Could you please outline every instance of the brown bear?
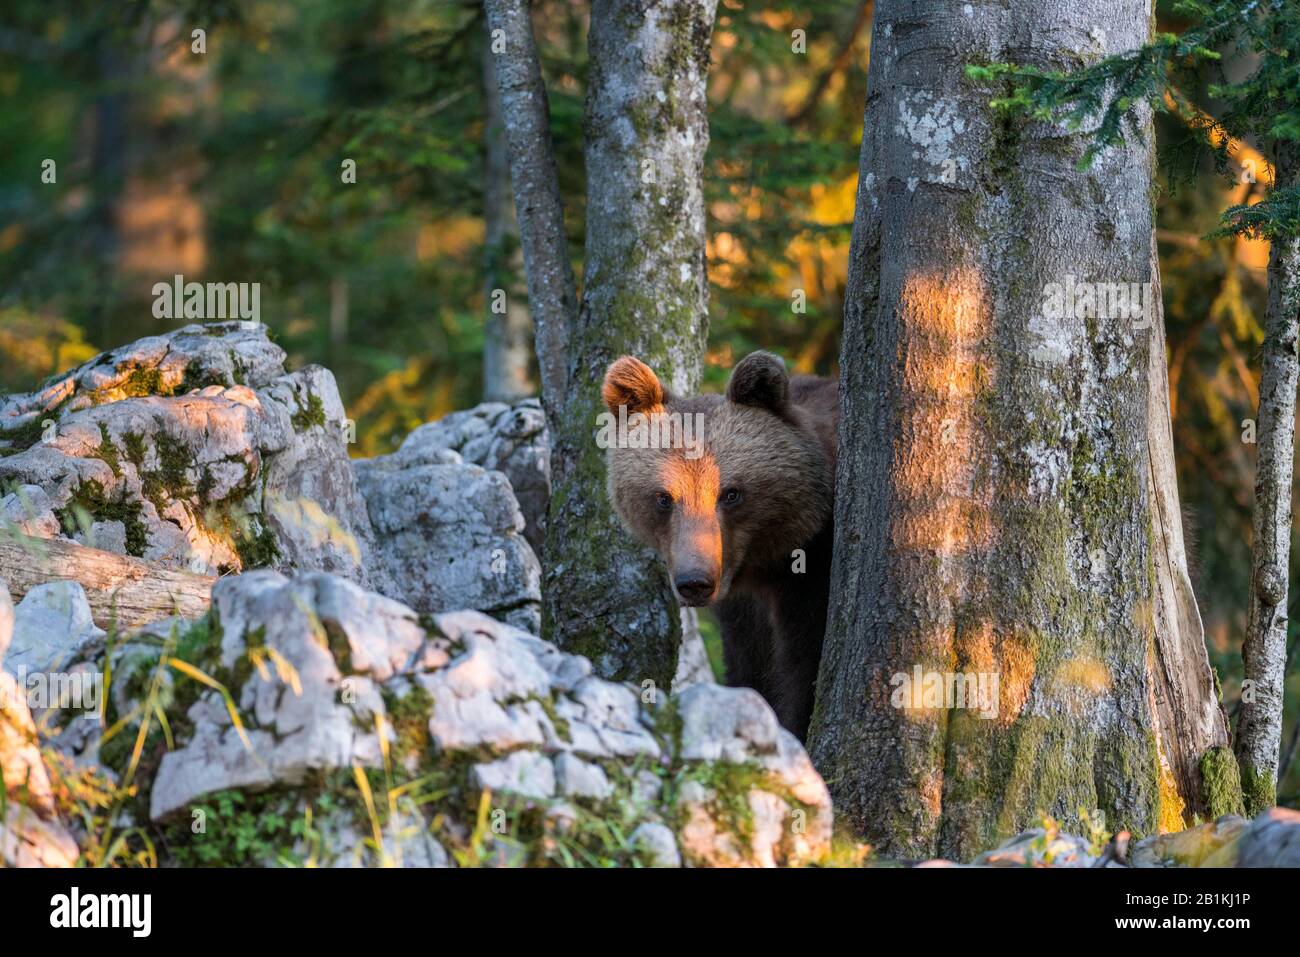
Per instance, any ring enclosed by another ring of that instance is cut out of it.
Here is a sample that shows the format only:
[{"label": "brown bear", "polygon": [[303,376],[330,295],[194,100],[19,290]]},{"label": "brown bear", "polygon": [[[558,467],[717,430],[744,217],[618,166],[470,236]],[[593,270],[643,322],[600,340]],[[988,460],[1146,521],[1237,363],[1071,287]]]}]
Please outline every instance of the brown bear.
[{"label": "brown bear", "polygon": [[803,740],[810,719],[826,620],[831,556],[836,437],[839,413],[838,390],[834,381],[810,376],[789,377],[779,356],[756,351],[735,365],[725,395],[671,396],[648,365],[628,355],[608,368],[601,398],[621,430],[608,445],[608,492],[619,517],[632,534],[655,549],[667,565],[677,597],[687,606],[710,606],[720,622],[727,684],[755,688],[770,703],[782,724]]}]

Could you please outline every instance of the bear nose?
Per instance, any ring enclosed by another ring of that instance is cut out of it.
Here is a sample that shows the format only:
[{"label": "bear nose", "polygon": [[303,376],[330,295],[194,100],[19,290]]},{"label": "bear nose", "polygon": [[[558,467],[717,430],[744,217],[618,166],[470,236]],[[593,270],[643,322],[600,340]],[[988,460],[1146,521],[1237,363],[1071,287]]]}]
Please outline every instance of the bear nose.
[{"label": "bear nose", "polygon": [[674,582],[675,588],[680,598],[689,606],[702,606],[707,605],[713,596],[716,584],[712,577],[703,572],[697,571],[690,571],[677,576]]}]

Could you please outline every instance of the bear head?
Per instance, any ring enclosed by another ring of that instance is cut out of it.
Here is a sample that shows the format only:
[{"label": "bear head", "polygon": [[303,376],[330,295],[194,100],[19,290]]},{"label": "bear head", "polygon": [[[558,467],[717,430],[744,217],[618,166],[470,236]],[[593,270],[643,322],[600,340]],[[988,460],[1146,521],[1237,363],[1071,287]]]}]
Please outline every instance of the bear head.
[{"label": "bear head", "polygon": [[625,355],[608,368],[601,392],[607,415],[608,494],[619,517],[634,536],[654,548],[667,565],[674,588],[683,605],[703,606],[790,570],[795,550],[815,536],[829,521],[832,505],[833,468],[808,412],[791,400],[790,380],[780,357],[758,351],[744,358],[733,370],[725,395],[673,396],[644,362]]}]

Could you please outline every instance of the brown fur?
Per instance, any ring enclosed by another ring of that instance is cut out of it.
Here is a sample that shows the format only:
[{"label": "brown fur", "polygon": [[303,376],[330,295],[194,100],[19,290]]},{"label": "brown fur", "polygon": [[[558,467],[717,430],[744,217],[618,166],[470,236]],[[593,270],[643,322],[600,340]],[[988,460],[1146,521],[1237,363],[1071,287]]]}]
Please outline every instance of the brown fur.
[{"label": "brown fur", "polygon": [[[829,569],[838,397],[835,382],[806,376],[788,377],[779,358],[759,351],[735,367],[726,395],[672,396],[641,361],[626,356],[609,367],[602,392],[607,408],[617,417],[620,405],[660,421],[662,416],[703,414],[702,455],[691,459],[676,430],[672,448],[609,448],[608,485],[612,504],[631,533],[658,550],[685,604],[711,604],[721,621],[729,684],[755,687],[766,696],[786,726],[801,736],[806,732],[824,626]],[[795,549],[804,550],[805,573],[794,572]]]}]

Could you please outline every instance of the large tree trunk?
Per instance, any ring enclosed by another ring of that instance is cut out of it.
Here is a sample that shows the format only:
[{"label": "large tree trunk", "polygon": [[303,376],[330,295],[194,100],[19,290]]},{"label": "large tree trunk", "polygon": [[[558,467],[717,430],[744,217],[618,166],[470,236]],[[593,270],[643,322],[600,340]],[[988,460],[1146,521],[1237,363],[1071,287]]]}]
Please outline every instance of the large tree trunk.
[{"label": "large tree trunk", "polygon": [[[1254,548],[1247,631],[1243,644],[1244,678],[1236,746],[1248,812],[1254,814],[1275,804],[1285,687],[1288,592],[1296,392],[1300,369],[1296,343],[1300,334],[1300,238],[1277,238],[1272,242],[1269,265],[1269,296],[1265,326],[1258,418],[1258,451],[1253,520]],[[1277,155],[1275,189],[1300,185],[1300,150],[1293,144],[1282,144]]]},{"label": "large tree trunk", "polygon": [[[841,365],[842,410],[831,611],[811,737],[812,756],[831,785],[841,819],[888,854],[970,856],[1047,813],[1078,827],[1078,809],[1104,811],[1107,827],[1142,834],[1175,825],[1198,803],[1193,739],[1221,742],[1194,602],[1186,585],[1171,463],[1148,455],[1148,363],[1153,360],[1154,307],[1145,317],[1054,310],[1048,298],[1068,283],[1138,283],[1158,297],[1151,257],[1151,136],[1104,152],[1087,172],[1075,168],[1087,138],[1048,124],[1023,125],[989,109],[993,92],[963,78],[964,64],[1011,60],[1054,69],[1139,46],[1150,35],[1150,0],[1015,0],[967,4],[965,15],[939,0],[880,0],[876,12]],[[901,693],[919,666],[922,675],[970,674],[995,693],[992,702],[913,699]],[[1157,618],[1177,629],[1157,634]]]},{"label": "large tree trunk", "polygon": [[485,401],[513,402],[535,393],[530,380],[529,366],[533,348],[531,322],[526,302],[526,290],[519,288],[523,272],[523,258],[511,189],[510,173],[496,72],[496,60],[490,37],[484,47],[483,70],[485,117],[484,219],[485,227],[484,252],[484,276],[485,321],[483,363],[483,397]]},{"label": "large tree trunk", "polygon": [[628,352],[647,362],[674,391],[689,392],[697,388],[707,330],[707,288],[702,167],[708,140],[706,84],[716,0],[670,0],[640,5],[620,0],[594,0],[589,34],[590,76],[586,116],[587,232],[583,297],[577,326],[570,338],[570,395],[551,434],[553,485],[545,563],[543,632],[564,648],[589,655],[602,674],[667,687],[675,667],[681,631],[679,612],[662,564],[621,529],[605,494],[605,452],[592,440],[602,408],[599,386],[608,363]]}]

